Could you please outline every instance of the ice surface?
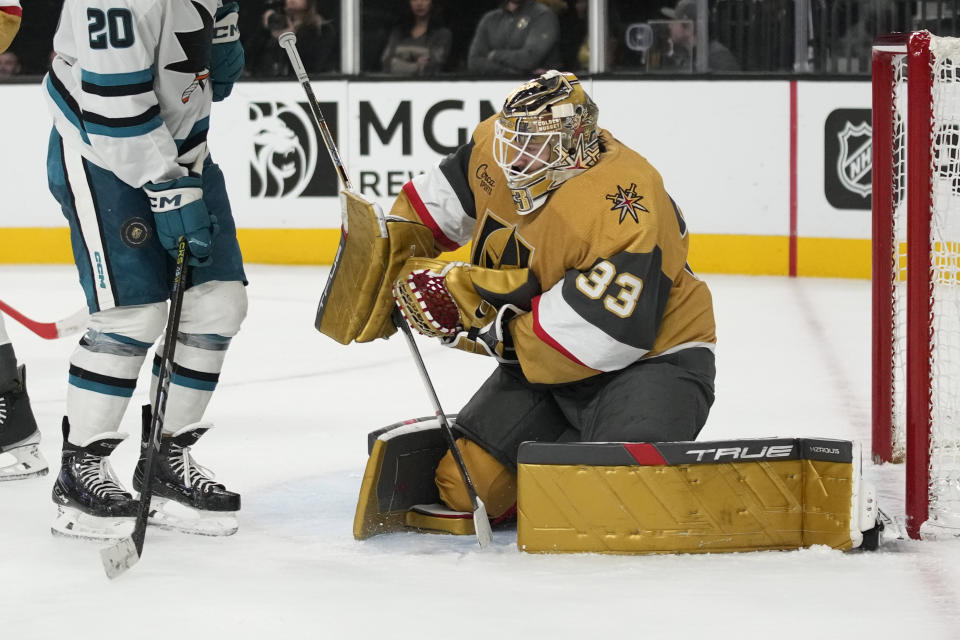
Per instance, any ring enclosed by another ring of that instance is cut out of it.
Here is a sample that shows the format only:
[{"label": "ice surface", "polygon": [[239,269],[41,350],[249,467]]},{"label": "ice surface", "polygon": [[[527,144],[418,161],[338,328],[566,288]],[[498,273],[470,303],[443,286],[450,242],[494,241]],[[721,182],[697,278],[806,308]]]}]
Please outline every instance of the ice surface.
[{"label": "ice surface", "polygon": [[[342,347],[312,329],[315,307],[326,276],[326,268],[249,266],[249,318],[228,354],[220,385],[206,416],[217,424],[194,454],[244,500],[239,534],[220,540],[149,529],[143,559],[116,582],[105,579],[98,552],[101,545],[55,538],[48,531],[55,510],[49,497],[53,476],[0,485],[0,639],[203,639],[410,638],[907,638],[960,638],[960,542],[898,542],[877,553],[843,553],[823,548],[791,552],[674,556],[537,556],[517,551],[514,531],[496,531],[491,551],[480,552],[474,538],[395,533],[357,543],[352,537],[352,519],[366,454],[366,433],[399,420],[434,413],[402,339]],[[869,452],[870,307],[867,281],[706,275],[715,299],[719,334],[717,400],[701,438],[812,436],[858,439]],[[6,325],[20,361],[27,364],[30,396],[44,436],[41,448],[52,465],[58,461],[69,355],[77,338],[44,342],[7,318]],[[41,321],[62,318],[83,304],[74,269],[67,266],[1,266],[0,298]],[[445,411],[456,412],[493,367],[492,362],[419,341]],[[902,468],[865,464],[865,475],[879,487],[881,507],[893,515],[903,514]],[[137,454],[132,437],[114,453],[114,467],[127,483]],[[121,430],[138,433],[138,404],[146,403],[147,366]]]}]

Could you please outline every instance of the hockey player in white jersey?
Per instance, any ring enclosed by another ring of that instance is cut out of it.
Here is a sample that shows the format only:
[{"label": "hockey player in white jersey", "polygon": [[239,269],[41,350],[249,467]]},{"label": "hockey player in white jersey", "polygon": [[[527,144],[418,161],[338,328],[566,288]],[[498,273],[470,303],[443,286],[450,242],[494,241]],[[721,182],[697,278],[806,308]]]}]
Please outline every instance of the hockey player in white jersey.
[{"label": "hockey player in white jersey", "polygon": [[[108,456],[127,435],[117,433],[149,349],[163,333],[178,237],[186,237],[192,267],[185,292],[169,394],[164,417],[161,451],[154,478],[150,523],[216,536],[234,533],[241,497],[218,483],[191,457],[191,448],[211,425],[200,421],[218,380],[226,351],[246,314],[245,274],[222,173],[208,153],[206,141],[211,104],[228,96],[245,63],[237,29],[238,3],[218,0],[73,0],[64,4],[54,42],[56,56],[44,81],[44,91],[54,122],[48,150],[48,184],[70,225],[73,253],[90,314],[88,329],[70,358],[62,459],[52,498],[59,508],[53,532],[86,537],[112,537],[128,535],[139,504],[112,471]],[[142,454],[132,481],[134,490],[142,489]],[[143,424],[149,426],[150,407],[144,407]],[[154,357],[154,389],[160,359]]]}]

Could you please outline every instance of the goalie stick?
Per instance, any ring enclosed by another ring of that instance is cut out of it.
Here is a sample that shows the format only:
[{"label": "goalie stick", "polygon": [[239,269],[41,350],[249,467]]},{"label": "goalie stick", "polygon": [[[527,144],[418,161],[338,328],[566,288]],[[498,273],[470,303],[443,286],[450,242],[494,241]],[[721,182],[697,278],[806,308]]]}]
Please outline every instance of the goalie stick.
[{"label": "goalie stick", "polygon": [[101,549],[101,557],[106,574],[112,579],[120,575],[137,563],[142,554],[152,493],[153,466],[160,449],[161,434],[170,383],[186,279],[188,270],[187,259],[188,253],[186,237],[181,236],[178,241],[178,249],[171,301],[166,325],[164,349],[158,375],[157,387],[148,442],[142,445],[146,448],[142,490],[140,495],[138,512],[131,536],[120,540],[111,546]]},{"label": "goalie stick", "polygon": [[[432,402],[448,445],[464,481],[473,509],[473,521],[479,546],[484,549],[491,543],[492,533],[485,505],[477,494],[451,428],[440,405],[439,400],[409,326],[403,318],[399,308],[395,308],[391,316],[393,323],[404,335],[425,387]],[[296,36],[289,32],[280,35],[278,42],[286,51],[292,67],[307,97],[311,115],[340,178],[342,184],[347,191],[353,192],[353,187],[313,91],[296,46]],[[334,270],[341,252],[340,249],[335,259]],[[326,290],[321,299],[321,305],[326,297]]]},{"label": "goalie stick", "polygon": [[76,333],[82,330],[86,324],[89,315],[86,306],[81,308],[69,316],[54,322],[41,322],[30,318],[0,299],[0,311],[15,320],[34,333],[42,338],[50,340],[62,338]]}]

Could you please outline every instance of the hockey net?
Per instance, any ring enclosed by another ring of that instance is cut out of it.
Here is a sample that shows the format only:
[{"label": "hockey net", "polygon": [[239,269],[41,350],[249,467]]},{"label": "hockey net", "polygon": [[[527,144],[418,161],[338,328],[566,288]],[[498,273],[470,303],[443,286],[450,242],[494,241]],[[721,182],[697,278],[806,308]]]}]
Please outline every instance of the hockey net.
[{"label": "hockey net", "polygon": [[960,39],[935,37],[926,31],[879,37],[873,49],[873,452],[875,461],[906,462],[906,493],[907,529],[912,538],[960,535],[960,270]]}]

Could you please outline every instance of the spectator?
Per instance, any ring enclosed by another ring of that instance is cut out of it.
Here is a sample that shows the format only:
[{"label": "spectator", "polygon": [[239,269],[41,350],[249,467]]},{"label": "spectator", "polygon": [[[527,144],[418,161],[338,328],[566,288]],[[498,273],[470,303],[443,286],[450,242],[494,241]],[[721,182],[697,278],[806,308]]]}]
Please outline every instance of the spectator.
[{"label": "spectator", "polygon": [[409,0],[408,7],[399,23],[391,32],[382,56],[383,71],[398,75],[423,75],[436,73],[444,69],[450,52],[452,38],[451,31],[440,24],[438,13],[433,5],[433,0]]},{"label": "spectator", "polygon": [[11,78],[21,73],[21,66],[17,54],[12,51],[7,51],[0,55],[0,79],[4,79]]},{"label": "spectator", "polygon": [[478,25],[468,53],[468,71],[484,74],[535,75],[550,67],[559,66],[558,40],[559,36],[559,21],[555,12],[535,0],[508,0],[500,7],[484,14]]},{"label": "spectator", "polygon": [[278,39],[283,32],[294,32],[297,38],[297,47],[303,61],[305,70],[309,73],[332,72],[339,70],[339,39],[335,22],[326,18],[320,13],[317,0],[280,0],[262,14],[260,37],[252,39],[250,57],[253,63],[248,66],[254,75],[273,77],[293,75],[286,53],[279,44]]},{"label": "spectator", "polygon": [[[670,38],[672,45],[673,58],[678,68],[682,67],[692,58],[696,44],[696,29],[697,11],[696,0],[679,0],[674,8],[665,8],[661,10],[663,14],[675,22],[670,25]],[[740,66],[732,52],[724,45],[712,37],[709,42],[709,69],[715,71],[740,71]]]}]

